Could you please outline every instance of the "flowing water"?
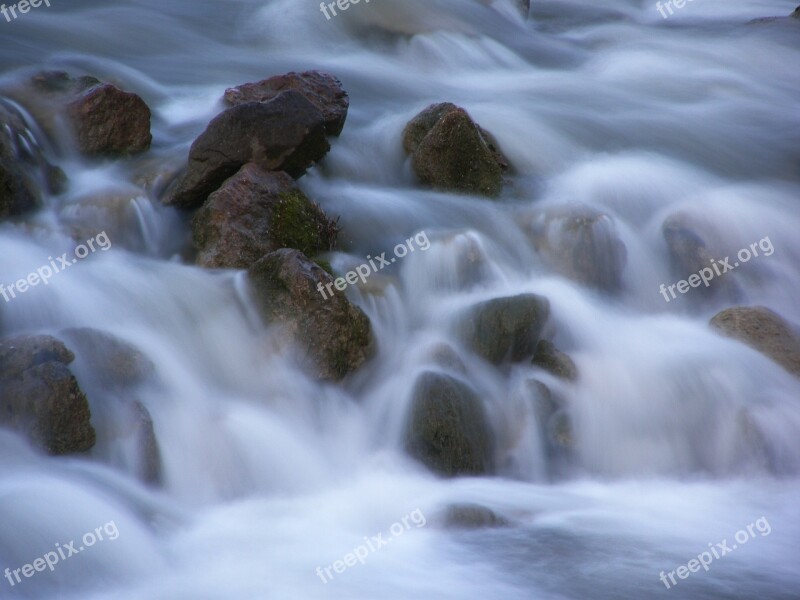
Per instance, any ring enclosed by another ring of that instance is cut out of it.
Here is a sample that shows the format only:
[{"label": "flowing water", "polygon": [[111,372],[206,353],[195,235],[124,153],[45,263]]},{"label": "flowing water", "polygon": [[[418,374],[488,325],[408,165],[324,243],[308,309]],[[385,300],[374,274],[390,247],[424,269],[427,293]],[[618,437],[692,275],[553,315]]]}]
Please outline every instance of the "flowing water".
[{"label": "flowing water", "polygon": [[[340,385],[320,384],[295,369],[285,355],[266,345],[241,272],[201,270],[178,258],[188,233],[184,221],[136,184],[141,162],[96,164],[69,154],[58,161],[72,179],[70,188],[25,222],[0,228],[0,282],[14,282],[104,228],[113,244],[0,308],[6,334],[47,333],[87,326],[107,331],[138,347],[157,367],[157,378],[137,395],[152,415],[161,452],[163,488],[148,488],[135,479],[133,452],[121,438],[97,444],[94,460],[42,457],[9,432],[0,432],[0,568],[16,568],[113,520],[119,535],[13,587],[0,578],[0,597],[71,599],[511,599],[800,599],[800,382],[761,354],[711,333],[707,320],[732,302],[723,296],[700,302],[700,289],[665,303],[658,285],[675,283],[661,226],[671,214],[699,220],[713,233],[712,256],[723,257],[768,237],[775,251],[736,269],[737,303],[766,306],[800,323],[800,206],[799,25],[744,25],[751,18],[790,14],[793,1],[694,0],[665,21],[650,2],[631,0],[534,1],[533,18],[525,22],[509,0],[371,0],[327,20],[313,0],[53,1],[0,26],[0,65],[5,83],[45,68],[90,73],[138,92],[153,109],[154,162],[177,163],[214,114],[225,87],[293,70],[322,69],[340,77],[352,102],[344,132],[323,162],[299,183],[343,228],[332,264],[341,273],[422,230],[432,242],[348,294],[373,321],[378,355]],[[441,480],[411,461],[402,451],[404,425],[415,377],[436,365],[445,343],[455,349],[488,408],[503,460],[497,477]],[[496,137],[517,171],[500,201],[424,191],[415,184],[399,140],[405,123],[427,104],[446,100],[459,104]],[[454,326],[461,312],[478,301],[522,292],[545,295],[552,305],[549,334],[579,367],[579,380],[567,385],[524,364],[499,372],[474,359],[458,343]],[[605,213],[628,251],[621,293],[600,293],[558,275],[534,249],[528,226],[548,214],[578,206]],[[571,456],[555,464],[545,449],[527,381],[534,375],[568,399],[573,441]],[[509,527],[460,532],[442,526],[441,513],[450,503],[481,503],[510,520]],[[672,571],[763,518],[746,543],[667,590],[658,574]],[[95,373],[78,359],[73,366],[98,422],[121,422]],[[315,569],[332,564],[381,531],[392,542],[324,584]],[[760,453],[749,443],[743,418],[761,433]],[[406,515],[416,515],[396,538],[388,532]]]}]

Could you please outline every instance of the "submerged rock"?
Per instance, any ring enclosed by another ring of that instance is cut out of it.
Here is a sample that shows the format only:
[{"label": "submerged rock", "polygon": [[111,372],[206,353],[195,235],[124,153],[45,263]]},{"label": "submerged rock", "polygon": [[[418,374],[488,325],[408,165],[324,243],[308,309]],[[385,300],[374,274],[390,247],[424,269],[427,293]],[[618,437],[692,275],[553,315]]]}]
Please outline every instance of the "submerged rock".
[{"label": "submerged rock", "polygon": [[252,163],[248,163],[210,195],[207,201],[195,215],[192,222],[194,244],[198,250],[197,263],[203,266],[217,268],[246,268],[268,253],[284,248],[293,248],[310,257],[334,248],[337,231],[336,222],[329,220],[320,207],[309,200],[286,172],[269,172]]},{"label": "submerged rock", "polygon": [[624,271],[627,261],[627,250],[618,233],[613,218],[596,210],[584,207],[576,207],[541,215],[527,226],[536,250],[550,266],[564,275],[577,282],[603,291],[616,292],[622,288]]},{"label": "submerged rock", "polygon": [[282,325],[284,333],[302,350],[301,364],[321,379],[338,380],[357,368],[372,354],[373,342],[370,321],[361,309],[351,303],[345,295],[336,291],[323,296],[320,290],[333,290],[334,279],[322,268],[308,259],[302,252],[292,249],[282,249],[264,256],[248,269],[248,278],[254,290],[260,313],[267,323]]},{"label": "submerged rock", "polygon": [[62,190],[65,177],[62,171],[49,163],[23,116],[14,108],[0,99],[0,220],[11,217],[19,216],[35,210],[41,205],[42,198],[45,192],[57,193]]},{"label": "submerged rock", "polygon": [[39,73],[21,85],[9,90],[9,94],[26,107],[51,139],[57,141],[61,136],[61,121],[66,122],[74,137],[77,148],[83,155],[90,157],[114,157],[138,154],[149,149],[152,138],[150,130],[151,112],[146,103],[137,95],[90,76],[73,77],[64,71],[49,71]]},{"label": "submerged rock", "polygon": [[444,515],[444,525],[449,528],[460,529],[474,529],[504,527],[509,525],[508,521],[502,517],[498,516],[495,512],[488,508],[478,504],[462,503],[448,506]]},{"label": "submerged rock", "polygon": [[711,326],[725,335],[742,342],[762,353],[796,376],[800,376],[800,336],[788,322],[775,312],[763,306],[754,307],[736,307],[723,310],[712,318],[710,322]]},{"label": "submerged rock", "polygon": [[246,164],[251,162],[268,171],[285,171],[294,178],[302,176],[309,167],[325,156],[330,148],[325,133],[325,120],[321,112],[298,91],[289,89],[268,101],[241,104],[228,109],[213,119],[191,146],[187,170],[167,191],[164,203],[181,208],[197,208],[230,177]]},{"label": "submerged rock", "polygon": [[505,361],[519,361],[534,354],[542,330],[549,316],[549,302],[546,298],[533,294],[521,294],[516,296],[493,299],[479,304],[470,310],[468,316],[462,320],[459,328],[463,340],[471,350],[493,364],[499,364]]},{"label": "submerged rock", "polygon": [[93,419],[97,433],[96,455],[120,467],[114,459],[128,454],[129,464],[122,465],[145,483],[156,484],[161,481],[161,461],[159,447],[150,413],[137,397],[136,388],[152,380],[156,373],[154,363],[133,345],[107,332],[89,328],[70,328],[60,332],[74,350],[76,358],[75,366],[76,372],[91,395],[95,412]]},{"label": "submerged rock", "polygon": [[95,443],[95,431],[91,423],[91,416],[87,400],[67,366],[75,357],[60,341],[48,336],[26,336],[0,341],[0,426],[8,427],[25,435],[35,444],[50,453],[58,455],[88,451]]},{"label": "submerged rock", "polygon": [[411,157],[414,171],[423,183],[439,190],[497,197],[503,189],[503,173],[509,168],[508,162],[498,149],[495,139],[475,123],[464,109],[449,102],[429,106],[408,123],[403,133],[403,147]]},{"label": "submerged rock", "polygon": [[552,343],[546,340],[541,340],[536,347],[534,356],[532,360],[532,364],[545,370],[556,376],[567,380],[574,381],[577,377],[577,369],[574,363],[570,357],[556,348]]},{"label": "submerged rock", "polygon": [[433,372],[426,372],[419,377],[412,393],[411,409],[406,434],[406,446],[409,454],[436,473],[447,476],[470,475],[481,475],[489,473],[493,470],[492,430],[481,400],[468,385],[451,376]]},{"label": "submerged rock", "polygon": [[341,133],[347,116],[349,105],[349,98],[340,81],[332,75],[316,71],[308,71],[300,73],[294,72],[272,77],[258,82],[245,84],[227,89],[224,95],[224,100],[227,105],[234,106],[251,102],[264,102],[272,99],[282,92],[291,89],[299,91],[321,112],[325,120],[325,128],[328,135],[337,136]]}]

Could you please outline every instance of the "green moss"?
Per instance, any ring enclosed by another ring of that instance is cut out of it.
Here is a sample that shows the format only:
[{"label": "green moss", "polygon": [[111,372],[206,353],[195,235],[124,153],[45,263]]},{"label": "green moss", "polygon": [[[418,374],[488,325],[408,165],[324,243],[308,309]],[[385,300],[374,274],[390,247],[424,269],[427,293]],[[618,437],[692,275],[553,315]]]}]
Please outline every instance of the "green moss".
[{"label": "green moss", "polygon": [[275,240],[280,247],[293,248],[301,251],[307,256],[312,256],[331,249],[335,243],[337,229],[334,221],[330,221],[318,205],[312,203],[299,189],[280,194],[280,200],[274,210],[272,217],[272,229]]}]

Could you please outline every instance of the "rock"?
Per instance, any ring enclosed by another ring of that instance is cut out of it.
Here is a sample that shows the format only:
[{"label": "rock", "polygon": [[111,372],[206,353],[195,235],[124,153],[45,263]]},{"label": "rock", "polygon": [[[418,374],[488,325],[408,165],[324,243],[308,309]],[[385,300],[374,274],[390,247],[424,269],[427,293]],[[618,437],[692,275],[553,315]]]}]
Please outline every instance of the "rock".
[{"label": "rock", "polygon": [[800,5],[789,16],[783,17],[766,17],[754,19],[746,23],[749,25],[767,25],[774,24],[792,26],[796,26],[800,21]]},{"label": "rock", "polygon": [[295,248],[309,257],[333,249],[337,232],[336,222],[328,219],[320,207],[309,200],[286,172],[269,172],[252,163],[248,163],[211,195],[194,217],[192,223],[194,244],[198,250],[197,265],[215,268],[246,268],[268,253],[284,248]]},{"label": "rock", "polygon": [[60,455],[87,451],[95,444],[95,435],[88,403],[75,378],[67,366],[75,357],[60,341],[48,336],[27,336],[0,341],[0,425],[11,428],[25,435],[35,444],[52,454]]},{"label": "rock", "polygon": [[471,475],[482,475],[490,473],[493,467],[492,430],[481,401],[470,387],[454,377],[429,371],[422,374],[416,382],[412,395],[411,406],[406,435],[406,448],[410,455],[436,473],[446,476]]},{"label": "rock", "polygon": [[109,83],[105,83],[91,76],[74,77],[63,71],[40,72],[29,80],[7,92],[27,108],[50,138],[55,141],[60,140],[62,120],[68,124],[79,152],[88,157],[114,157],[138,154],[149,149],[152,138],[150,130],[151,112],[146,103],[136,94],[124,91]]},{"label": "rock", "polygon": [[468,503],[454,504],[447,507],[444,516],[444,525],[449,528],[466,529],[474,529],[504,527],[510,525],[507,520],[499,516],[492,510],[482,505]]},{"label": "rock", "polygon": [[563,379],[573,381],[577,379],[577,369],[574,363],[570,357],[556,348],[552,343],[546,340],[541,340],[536,347],[534,356],[532,360],[533,365],[540,367],[554,375]]},{"label": "rock", "polygon": [[181,208],[196,208],[203,204],[211,193],[218,189],[224,181],[235,174],[245,164],[251,161],[267,171],[285,171],[294,178],[298,178],[313,164],[324,157],[330,148],[325,133],[325,121],[321,112],[298,91],[286,90],[268,102],[242,104],[228,109],[213,119],[204,132],[195,140],[190,150],[187,170],[167,192],[163,203]]},{"label": "rock", "polygon": [[499,364],[505,361],[518,361],[533,354],[545,323],[549,315],[549,303],[546,298],[533,294],[521,294],[516,296],[493,299],[479,304],[471,309],[469,316],[462,321],[460,327],[462,338],[468,346],[477,354],[493,364]]},{"label": "rock", "polygon": [[308,71],[300,73],[294,72],[272,77],[255,83],[249,83],[227,89],[224,95],[226,105],[233,106],[251,102],[264,102],[272,99],[285,90],[296,90],[303,94],[322,114],[325,120],[325,128],[328,135],[337,136],[342,132],[349,106],[349,98],[340,81],[332,75],[316,71]]},{"label": "rock", "polygon": [[406,152],[411,155],[413,168],[420,180],[434,189],[495,197],[500,194],[503,184],[503,172],[509,168],[508,162],[498,149],[495,140],[475,123],[464,109],[450,103],[444,103],[429,106],[408,123],[403,133],[403,145]]},{"label": "rock", "polygon": [[800,376],[800,336],[790,324],[780,316],[766,307],[757,306],[755,307],[737,307],[725,309],[713,317],[710,322],[711,326],[723,334],[744,343],[772,359],[793,375]]},{"label": "rock", "polygon": [[81,93],[67,105],[67,113],[70,119],[77,142],[78,149],[83,155],[91,157],[112,157],[138,154],[149,149],[152,138],[150,130],[151,112],[146,103],[136,94],[123,91],[113,85],[106,83],[91,87]]},{"label": "rock", "polygon": [[40,206],[44,192],[58,193],[62,191],[65,177],[62,171],[48,162],[38,142],[22,114],[0,98],[0,220],[25,214],[35,210]]},{"label": "rock", "polygon": [[[704,236],[699,232],[709,227],[688,215],[680,213],[672,215],[666,219],[662,227],[662,232],[668,248],[673,276],[678,280],[687,279],[690,275],[698,273],[703,269],[711,267],[713,257],[708,248],[708,235]],[[724,277],[715,277],[711,285],[698,287],[697,291],[709,297],[714,296],[722,290],[730,301],[737,301],[741,296],[741,290],[731,275],[726,273]]]},{"label": "rock", "polygon": [[618,233],[613,220],[610,216],[587,207],[575,207],[568,209],[540,215],[528,227],[535,249],[550,266],[564,275],[577,282],[603,291],[616,292],[622,288],[624,268],[627,262],[627,250]]},{"label": "rock", "polygon": [[155,365],[134,346],[106,332],[90,328],[70,328],[59,332],[87,365],[97,383],[107,389],[137,387],[155,375]]},{"label": "rock", "polygon": [[[77,359],[73,368],[94,400],[94,418],[97,434],[94,456],[105,460],[132,473],[145,483],[158,484],[161,479],[161,467],[160,452],[149,410],[136,398],[135,389],[155,377],[155,364],[134,346],[107,332],[90,328],[68,328],[58,334],[64,337],[74,351]],[[127,462],[119,459],[128,456]]]},{"label": "rock", "polygon": [[337,380],[359,367],[372,353],[373,345],[370,321],[361,309],[352,304],[343,293],[335,292],[326,298],[319,292],[335,281],[326,271],[311,261],[299,250],[282,249],[264,256],[248,269],[248,278],[253,288],[260,312],[267,323],[283,324],[285,333],[302,349],[301,364],[321,379]]}]

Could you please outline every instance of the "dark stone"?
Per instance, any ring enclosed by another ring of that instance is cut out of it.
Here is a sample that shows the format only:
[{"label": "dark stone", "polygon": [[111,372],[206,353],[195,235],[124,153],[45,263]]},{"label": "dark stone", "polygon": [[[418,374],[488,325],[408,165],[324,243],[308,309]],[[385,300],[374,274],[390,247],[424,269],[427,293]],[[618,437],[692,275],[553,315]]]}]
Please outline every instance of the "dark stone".
[{"label": "dark stone", "polygon": [[574,381],[577,377],[577,369],[574,363],[570,357],[556,348],[552,343],[546,340],[542,340],[537,344],[534,356],[532,360],[533,365],[540,367],[556,376],[567,380]]},{"label": "dark stone", "polygon": [[434,372],[425,372],[417,381],[413,390],[410,415],[407,430],[407,449],[409,454],[436,473],[447,476],[470,475],[482,475],[490,473],[493,469],[492,431],[481,400],[469,386],[454,377]]},{"label": "dark stone", "polygon": [[262,316],[267,323],[281,324],[285,333],[302,351],[300,363],[320,379],[338,380],[360,366],[372,354],[373,342],[370,321],[361,309],[351,303],[344,294],[337,292],[324,299],[319,290],[335,280],[328,273],[297,250],[281,249],[263,257],[249,268],[248,274]]},{"label": "dark stone", "polygon": [[211,121],[205,131],[195,141],[190,149],[188,167],[184,174],[167,193],[163,203],[182,208],[196,208],[203,204],[209,196],[244,165],[251,161],[267,171],[285,171],[294,178],[302,176],[309,167],[324,157],[330,148],[325,133],[325,121],[321,112],[298,91],[287,90],[269,101],[242,104],[226,110]]},{"label": "dark stone", "polygon": [[462,323],[461,328],[463,338],[468,346],[477,354],[493,364],[499,364],[505,361],[518,361],[533,355],[543,328],[549,316],[549,302],[546,298],[533,294],[521,294],[517,296],[493,299],[479,304],[471,309],[469,315]]},{"label": "dark stone", "polygon": [[408,123],[403,134],[403,145],[406,152],[411,154],[413,167],[421,182],[438,190],[483,195],[493,198],[501,193],[503,184],[503,172],[509,168],[508,162],[498,149],[494,138],[474,123],[465,110],[449,102],[428,107]]},{"label": "dark stone", "polygon": [[489,508],[476,504],[462,503],[464,504],[455,504],[447,507],[444,517],[444,523],[446,527],[460,529],[476,529],[504,527],[510,525],[507,520],[499,516]]},{"label": "dark stone", "polygon": [[269,78],[262,81],[240,85],[225,91],[224,100],[230,107],[250,102],[264,102],[272,99],[282,92],[291,89],[299,91],[321,112],[325,120],[326,134],[338,137],[343,128],[349,107],[349,98],[340,81],[332,75],[316,71],[308,71],[300,73],[294,72]]},{"label": "dark stone", "polygon": [[329,220],[319,206],[309,200],[290,176],[283,172],[268,172],[249,162],[211,195],[194,217],[192,223],[194,244],[198,251],[197,264],[214,268],[246,268],[268,253],[284,248],[295,248],[310,257],[332,249],[338,232],[335,221]]},{"label": "dark stone", "polygon": [[88,403],[75,378],[66,365],[75,357],[59,340],[46,336],[30,336],[0,341],[0,425],[8,427],[25,435],[32,442],[52,454],[67,454],[87,451],[95,444],[95,435]]}]

